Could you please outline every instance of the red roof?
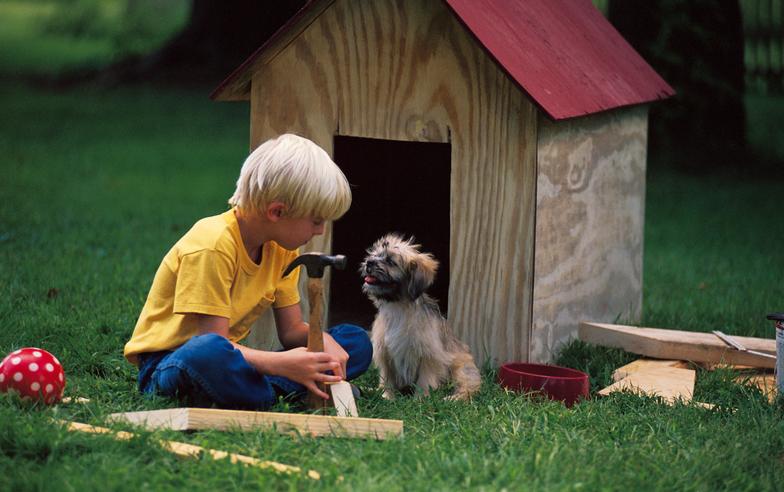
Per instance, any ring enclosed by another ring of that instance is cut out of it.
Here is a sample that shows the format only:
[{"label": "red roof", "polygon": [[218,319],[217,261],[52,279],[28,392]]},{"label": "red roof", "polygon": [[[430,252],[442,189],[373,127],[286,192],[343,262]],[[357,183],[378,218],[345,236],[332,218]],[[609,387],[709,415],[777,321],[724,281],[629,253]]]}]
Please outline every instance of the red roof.
[{"label": "red roof", "polygon": [[[489,54],[537,105],[553,119],[559,120],[662,99],[672,96],[675,92],[622,37],[589,0],[444,0]],[[247,73],[269,45],[274,45],[277,38],[291,38],[293,29],[303,30],[310,23],[296,22],[296,18],[313,18],[302,14],[316,4],[323,11],[325,2],[310,1],[296,17],[279,31],[221,84],[212,94],[213,99],[247,98],[250,77]]]}]

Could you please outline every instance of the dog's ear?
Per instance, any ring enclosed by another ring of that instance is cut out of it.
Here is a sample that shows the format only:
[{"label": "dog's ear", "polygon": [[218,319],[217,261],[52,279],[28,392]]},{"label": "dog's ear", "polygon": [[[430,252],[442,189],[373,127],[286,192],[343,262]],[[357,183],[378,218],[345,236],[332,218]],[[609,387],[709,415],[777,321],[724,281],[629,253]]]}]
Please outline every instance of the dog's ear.
[{"label": "dog's ear", "polygon": [[438,266],[438,261],[429,253],[419,254],[410,264],[410,278],[408,286],[408,294],[413,301],[420,296],[433,284]]}]

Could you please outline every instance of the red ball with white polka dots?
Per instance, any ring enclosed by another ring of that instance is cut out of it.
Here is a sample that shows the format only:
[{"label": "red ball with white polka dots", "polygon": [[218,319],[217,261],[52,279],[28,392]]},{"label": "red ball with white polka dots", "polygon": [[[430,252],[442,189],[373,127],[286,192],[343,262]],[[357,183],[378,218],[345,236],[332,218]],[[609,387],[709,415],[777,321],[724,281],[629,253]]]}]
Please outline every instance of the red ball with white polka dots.
[{"label": "red ball with white polka dots", "polygon": [[42,349],[31,347],[27,347],[15,351],[8,355],[0,364],[0,392],[15,391],[24,399],[28,398],[50,404],[58,402],[62,397],[66,382],[63,369],[57,358],[50,353]]}]

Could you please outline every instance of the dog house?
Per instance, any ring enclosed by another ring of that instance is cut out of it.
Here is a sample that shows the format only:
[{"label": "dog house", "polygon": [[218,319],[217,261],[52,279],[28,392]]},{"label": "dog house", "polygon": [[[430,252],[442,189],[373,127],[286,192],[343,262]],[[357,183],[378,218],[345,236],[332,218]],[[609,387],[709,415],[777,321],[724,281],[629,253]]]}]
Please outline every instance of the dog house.
[{"label": "dog house", "polygon": [[304,249],[348,254],[349,271],[333,273],[328,307],[330,323],[351,318],[352,312],[372,308],[360,293],[361,279],[355,270],[366,248],[385,231],[414,234],[425,250],[434,252],[442,264],[435,291],[456,334],[470,346],[478,362],[515,360],[548,361],[562,343],[575,334],[578,320],[633,321],[639,318],[642,300],[642,268],[648,103],[675,93],[631,47],[588,0],[312,0],[211,94],[216,101],[250,100],[250,147],[284,132],[294,132],[314,140],[334,157],[354,187],[352,211]]}]

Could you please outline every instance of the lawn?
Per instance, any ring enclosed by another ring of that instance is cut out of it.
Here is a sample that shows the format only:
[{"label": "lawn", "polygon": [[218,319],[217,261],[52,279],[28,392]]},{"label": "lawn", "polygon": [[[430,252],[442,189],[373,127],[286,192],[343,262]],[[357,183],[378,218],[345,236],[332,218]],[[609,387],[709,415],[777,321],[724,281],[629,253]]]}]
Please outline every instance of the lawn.
[{"label": "lawn", "polygon": [[[494,368],[486,367],[483,391],[470,403],[445,402],[443,391],[424,399],[382,400],[375,388],[377,376],[374,370],[357,381],[364,394],[358,402],[362,416],[405,420],[405,437],[383,442],[325,438],[290,437],[268,432],[137,432],[139,438],[120,443],[107,437],[68,433],[53,419],[67,419],[103,425],[112,412],[172,407],[173,401],[140,397],[135,388],[135,370],[121,355],[162,255],[197,219],[223,210],[247,148],[248,105],[208,101],[209,87],[178,89],[144,86],[108,90],[80,88],[57,91],[0,81],[0,322],[0,356],[23,346],[41,346],[56,354],[67,370],[67,395],[91,398],[89,403],[40,407],[0,394],[0,490],[216,490],[227,489],[452,490],[781,490],[784,479],[784,406],[769,403],[757,390],[732,383],[732,371],[699,371],[695,399],[718,405],[713,411],[686,405],[666,406],[653,399],[622,395],[588,400],[572,408],[501,390],[495,383]],[[782,180],[686,175],[662,168],[649,170],[646,215],[643,325],[771,337],[773,328],[765,313],[784,309],[784,259],[780,241]],[[153,443],[162,437],[313,469],[323,476],[317,484],[300,475],[286,476],[211,459],[179,460]],[[612,369],[635,358],[624,352],[574,343],[563,351],[558,362],[590,372],[593,392],[608,384]],[[292,409],[282,401],[276,410]]]}]

